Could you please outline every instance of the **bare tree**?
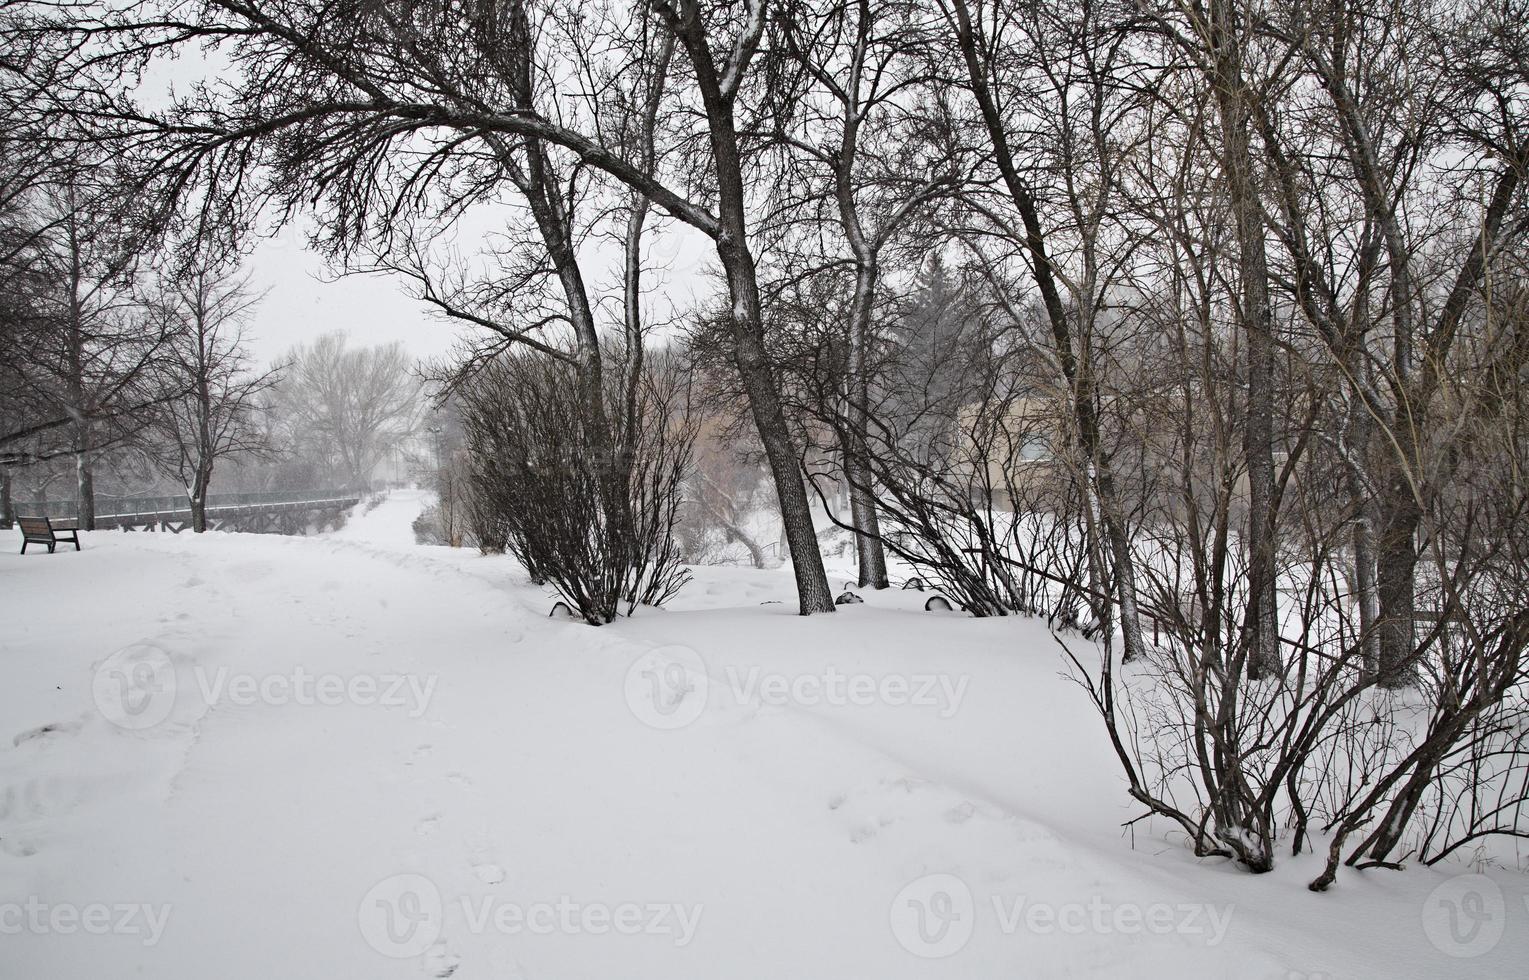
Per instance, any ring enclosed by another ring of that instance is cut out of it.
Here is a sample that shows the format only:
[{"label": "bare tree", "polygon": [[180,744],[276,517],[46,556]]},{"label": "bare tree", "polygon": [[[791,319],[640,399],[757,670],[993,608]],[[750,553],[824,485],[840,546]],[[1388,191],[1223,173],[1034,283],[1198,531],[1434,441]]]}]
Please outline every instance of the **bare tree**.
[{"label": "bare tree", "polygon": [[[783,221],[798,223],[801,205],[816,199],[831,206],[853,270],[853,293],[848,309],[844,394],[848,409],[842,451],[851,500],[860,587],[887,588],[886,563],[864,441],[875,376],[876,318],[884,252],[930,202],[956,185],[948,146],[942,145],[936,99],[920,99],[929,79],[919,42],[928,38],[903,4],[862,1],[785,7],[774,14],[775,43],[800,70],[804,82],[789,98],[797,109],[777,116],[778,136],[804,165],[787,168]],[[800,236],[811,243],[826,222],[821,217]],[[830,259],[813,257],[831,268]]]},{"label": "bare tree", "polygon": [[[1007,214],[995,215],[999,237],[1026,257],[1048,328],[1054,359],[1071,397],[1070,426],[1075,433],[1078,471],[1096,502],[1104,539],[1111,555],[1126,655],[1132,659],[1142,651],[1140,624],[1136,617],[1131,546],[1116,493],[1114,475],[1103,452],[1095,360],[1087,331],[1080,336],[1079,320],[1064,294],[1070,284],[1081,282],[1087,289],[1074,289],[1074,305],[1090,328],[1099,285],[1088,276],[1069,278],[1058,255],[1070,236],[1048,230],[1037,172],[1027,166],[1023,150],[1037,151],[1015,143],[1028,132],[1009,115],[1023,111],[1035,77],[1059,111],[1069,115],[1076,88],[1083,88],[1083,111],[1093,111],[1091,134],[1100,144],[1104,141],[1099,86],[1110,86],[1114,60],[1123,56],[1116,40],[1121,26],[1091,7],[1075,28],[1068,28],[1069,15],[1048,16],[1044,5],[1035,12],[1010,11],[1003,0],[992,3],[944,0],[939,5],[963,73],[962,81],[976,106],[980,130],[990,147]],[[1020,44],[1007,45],[990,35],[993,25],[1009,22],[1012,13],[1015,34],[1030,25]],[[1070,147],[1064,141],[1060,151],[1062,174],[1069,166]],[[1080,219],[1086,233],[1091,216],[1080,212],[1068,217]],[[1094,166],[1106,165],[1108,160],[1094,159]],[[1096,90],[1092,98],[1085,91],[1091,84]]]},{"label": "bare tree", "polygon": [[295,349],[284,360],[283,379],[275,391],[281,424],[286,432],[286,441],[322,460],[345,486],[359,490],[367,489],[378,462],[416,430],[421,406],[420,384],[413,373],[414,365],[399,342],[367,348],[350,348],[343,333],[328,333],[307,346]]},{"label": "bare tree", "polygon": [[262,396],[278,382],[276,371],[254,372],[244,342],[243,323],[260,298],[233,264],[196,254],[165,279],[157,312],[172,324],[173,336],[159,368],[170,375],[172,386],[187,393],[156,408],[150,437],[141,440],[164,474],[178,480],[185,489],[191,511],[193,531],[207,531],[207,494],[218,461],[263,453],[270,449],[255,418]]},{"label": "bare tree", "polygon": [[157,364],[169,336],[168,328],[148,311],[134,284],[141,239],[128,199],[103,163],[100,170],[74,157],[52,167],[25,196],[6,265],[18,287],[7,332],[13,385],[10,396],[22,412],[0,435],[22,462],[68,455],[74,458],[79,527],[94,528],[94,468],[97,454],[129,437],[148,412],[180,392],[165,388]]}]

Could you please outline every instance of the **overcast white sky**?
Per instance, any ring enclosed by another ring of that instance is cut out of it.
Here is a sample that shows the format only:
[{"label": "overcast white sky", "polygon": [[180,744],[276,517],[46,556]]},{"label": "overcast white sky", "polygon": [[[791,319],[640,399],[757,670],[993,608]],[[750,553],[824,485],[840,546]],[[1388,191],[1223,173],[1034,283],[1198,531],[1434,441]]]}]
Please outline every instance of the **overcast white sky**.
[{"label": "overcast white sky", "polygon": [[253,358],[263,362],[277,359],[293,347],[331,330],[346,330],[359,345],[400,341],[416,356],[431,357],[447,352],[455,336],[453,326],[429,318],[417,302],[406,296],[395,280],[378,277],[353,277],[329,282],[321,260],[301,246],[300,236],[291,231],[262,243],[247,262],[255,287],[265,291],[265,297],[251,316],[246,330]]},{"label": "overcast white sky", "polygon": [[[333,329],[348,332],[353,345],[368,345],[400,341],[416,358],[429,359],[448,354],[464,328],[432,316],[426,307],[409,296],[401,279],[391,276],[351,276],[336,280],[325,268],[323,260],[305,248],[301,229],[292,226],[257,246],[246,263],[254,286],[266,295],[247,322],[246,335],[252,356],[258,363],[277,360],[294,347]],[[709,244],[696,234],[670,226],[649,244],[654,266],[646,275],[652,322],[657,322],[675,310],[689,310],[713,288],[703,273],[713,256]],[[592,294],[616,284],[616,270],[597,252],[583,256],[586,277]],[[454,243],[465,252],[480,244],[463,238]]]}]

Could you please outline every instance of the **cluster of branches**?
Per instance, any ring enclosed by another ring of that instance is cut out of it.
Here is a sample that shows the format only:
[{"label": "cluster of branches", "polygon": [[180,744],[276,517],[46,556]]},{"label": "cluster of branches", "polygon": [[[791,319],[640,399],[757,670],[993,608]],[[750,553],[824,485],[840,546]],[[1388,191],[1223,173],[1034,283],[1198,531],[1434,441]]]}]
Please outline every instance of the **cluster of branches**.
[{"label": "cluster of branches", "polygon": [[[72,148],[66,153],[25,139],[25,128],[11,128],[3,142],[4,205],[0,209],[0,292],[5,295],[0,323],[0,470],[3,474],[6,524],[12,518],[15,473],[51,470],[50,461],[72,460],[78,526],[94,527],[97,468],[119,461],[183,486],[197,531],[205,529],[205,497],[216,460],[261,452],[256,404],[275,376],[252,370],[245,352],[241,325],[258,298],[241,275],[228,230],[149,223],[125,179],[121,161]],[[7,121],[17,122],[17,106],[6,106]]]},{"label": "cluster of branches", "polygon": [[[888,548],[982,615],[1042,613],[1106,639],[1100,665],[1079,664],[1140,802],[1179,825],[1197,848],[1267,870],[1284,826],[1301,848],[1313,819],[1331,836],[1325,886],[1357,830],[1379,821],[1346,860],[1390,864],[1419,826],[1433,856],[1487,833],[1518,833],[1519,724],[1526,599],[1522,562],[1524,319],[1529,37],[1523,0],[1323,0],[854,0],[650,0],[580,9],[532,0],[234,0],[12,3],[0,7],[18,129],[121,159],[151,212],[188,199],[239,222],[313,208],[321,244],[340,265],[404,274],[437,312],[478,332],[451,384],[467,406],[475,481],[542,510],[564,493],[576,520],[544,529],[490,506],[535,575],[567,560],[578,580],[558,583],[592,623],[649,594],[631,568],[663,569],[673,523],[670,504],[637,503],[638,486],[670,501],[679,483],[666,412],[645,413],[645,349],[661,317],[646,241],[678,226],[712,245],[724,299],[698,320],[695,349],[749,424],[774,488],[804,614],[833,611],[808,488],[843,481],[864,586],[886,586]],[[218,77],[186,94],[146,101],[139,79],[193,46]],[[485,205],[503,227],[472,257],[450,244]],[[1379,742],[1357,736],[1358,718],[1411,695],[1425,707],[1388,713]],[[1443,802],[1466,771],[1503,803]],[[597,255],[621,271],[613,285],[586,271]],[[1115,640],[1137,671],[1116,672]]]},{"label": "cluster of branches", "polygon": [[551,584],[585,622],[600,626],[643,605],[661,606],[688,581],[674,531],[679,515],[682,483],[689,468],[694,432],[683,388],[674,372],[649,366],[638,379],[633,399],[612,399],[623,442],[618,451],[631,465],[614,470],[602,454],[579,402],[574,368],[526,351],[501,354],[456,389],[468,452],[469,512],[477,540],[490,548],[500,542],[524,565],[534,581]]}]

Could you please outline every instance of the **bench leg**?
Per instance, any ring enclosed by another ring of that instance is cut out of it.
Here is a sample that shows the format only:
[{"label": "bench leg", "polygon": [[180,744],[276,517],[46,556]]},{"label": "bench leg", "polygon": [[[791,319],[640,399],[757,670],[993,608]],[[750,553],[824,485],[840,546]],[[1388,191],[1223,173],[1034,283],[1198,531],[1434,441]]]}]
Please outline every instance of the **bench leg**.
[{"label": "bench leg", "polygon": [[24,538],[20,553],[23,555],[26,553],[26,547],[29,542]]},{"label": "bench leg", "polygon": [[56,543],[51,541],[48,546],[49,553],[51,554],[55,553]]}]

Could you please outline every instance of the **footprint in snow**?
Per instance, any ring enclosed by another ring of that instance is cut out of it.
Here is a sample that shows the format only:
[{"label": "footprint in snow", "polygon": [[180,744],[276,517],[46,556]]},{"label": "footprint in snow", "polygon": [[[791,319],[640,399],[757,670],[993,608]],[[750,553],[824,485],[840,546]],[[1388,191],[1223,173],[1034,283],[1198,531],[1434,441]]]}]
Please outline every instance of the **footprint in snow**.
[{"label": "footprint in snow", "polygon": [[438,942],[427,950],[425,956],[427,969],[433,977],[443,980],[452,976],[460,966],[460,957],[450,952],[445,942]]},{"label": "footprint in snow", "polygon": [[54,774],[27,778],[5,786],[0,795],[0,837],[11,836],[3,830],[7,824],[59,816],[72,810],[85,799],[85,783],[67,776]]},{"label": "footprint in snow", "polygon": [[850,838],[851,843],[858,844],[875,837],[879,828],[866,825],[860,825],[851,831]]},{"label": "footprint in snow", "polygon": [[22,731],[13,737],[13,746],[18,747],[28,741],[65,734],[75,734],[81,729],[81,722],[77,720],[69,722],[55,722]]},{"label": "footprint in snow", "polygon": [[502,883],[505,879],[506,875],[503,869],[497,864],[487,863],[473,866],[473,871],[480,881],[492,885]]},{"label": "footprint in snow", "polygon": [[433,815],[420,820],[414,828],[416,835],[423,837],[428,837],[432,836],[437,832],[439,825],[439,816]]},{"label": "footprint in snow", "polygon": [[14,857],[31,857],[37,853],[37,848],[34,842],[12,836],[0,837],[0,851]]}]

